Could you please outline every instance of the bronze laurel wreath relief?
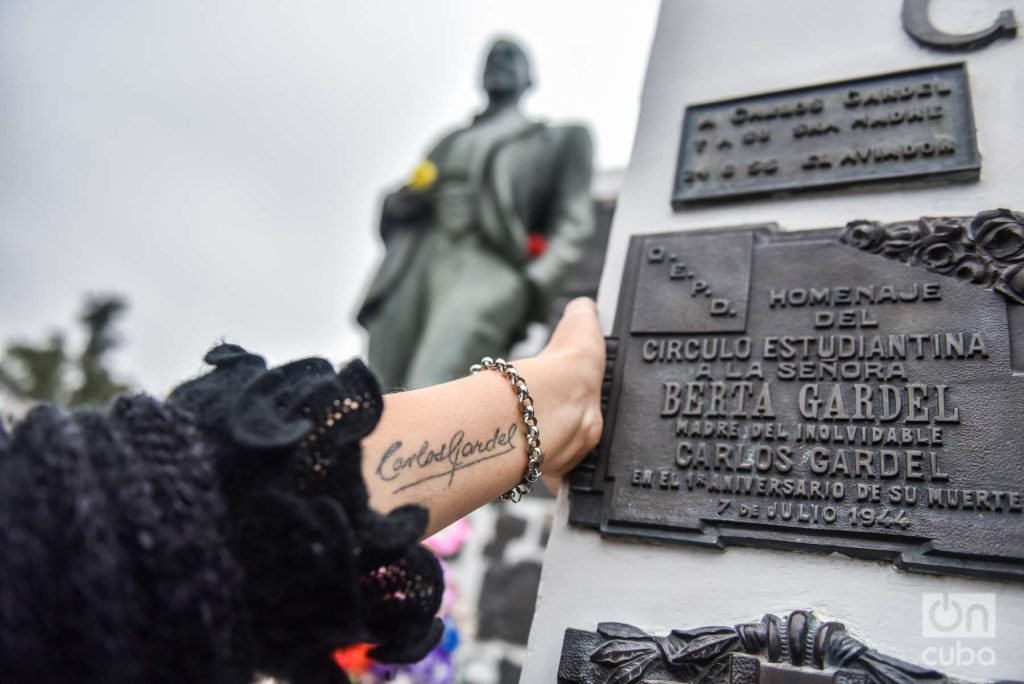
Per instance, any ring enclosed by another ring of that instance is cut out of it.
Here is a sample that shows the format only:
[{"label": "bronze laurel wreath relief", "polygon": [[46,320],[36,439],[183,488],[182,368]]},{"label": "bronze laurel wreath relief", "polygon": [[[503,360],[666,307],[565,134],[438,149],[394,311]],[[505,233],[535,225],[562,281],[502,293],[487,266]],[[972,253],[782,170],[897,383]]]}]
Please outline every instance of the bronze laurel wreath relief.
[{"label": "bronze laurel wreath relief", "polygon": [[822,622],[811,611],[794,611],[783,617],[767,613],[760,621],[730,627],[716,626],[671,631],[667,636],[657,637],[625,623],[599,623],[596,634],[572,629],[566,630],[558,681],[564,684],[636,684],[642,682],[686,682],[696,684],[745,684],[759,681],[763,669],[781,666],[833,671],[832,681],[853,684],[912,684],[920,682],[949,682],[943,674],[881,654],[849,635],[840,622]]},{"label": "bronze laurel wreath relief", "polygon": [[1024,304],[1024,213],[1004,208],[981,212],[974,217],[924,217],[915,222],[883,223],[861,220],[848,223],[840,239],[843,243],[870,252],[922,267],[933,272],[954,277],[995,290],[1014,303]]}]

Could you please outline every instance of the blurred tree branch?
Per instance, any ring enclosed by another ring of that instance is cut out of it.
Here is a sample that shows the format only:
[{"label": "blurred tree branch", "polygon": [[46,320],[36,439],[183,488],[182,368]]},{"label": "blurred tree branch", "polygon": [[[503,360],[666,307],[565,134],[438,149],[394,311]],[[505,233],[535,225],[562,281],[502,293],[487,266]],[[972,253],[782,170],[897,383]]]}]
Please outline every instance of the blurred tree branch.
[{"label": "blurred tree branch", "polygon": [[111,351],[120,345],[120,340],[113,331],[114,324],[127,308],[127,303],[119,296],[106,295],[87,297],[78,320],[86,332],[86,342],[82,351],[77,357],[72,358],[65,349],[65,336],[62,332],[53,333],[47,343],[38,346],[23,342],[8,344],[0,363],[0,389],[18,399],[29,402],[52,401],[73,406],[103,404],[119,394],[129,390],[128,385],[114,380],[106,365]]}]

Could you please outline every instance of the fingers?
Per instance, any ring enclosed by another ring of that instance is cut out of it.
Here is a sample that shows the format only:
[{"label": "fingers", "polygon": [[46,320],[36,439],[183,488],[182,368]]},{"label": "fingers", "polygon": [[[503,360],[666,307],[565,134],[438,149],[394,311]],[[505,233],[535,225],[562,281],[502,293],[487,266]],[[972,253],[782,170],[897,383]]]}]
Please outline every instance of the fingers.
[{"label": "fingers", "polygon": [[596,317],[597,309],[596,303],[591,297],[576,297],[568,303],[563,311],[563,315],[575,312],[587,311],[592,312]]},{"label": "fingers", "polygon": [[550,346],[554,347],[571,346],[581,347],[596,351],[603,350],[604,343],[597,314],[596,303],[591,298],[581,297],[572,300],[566,305],[562,317],[552,334]]}]

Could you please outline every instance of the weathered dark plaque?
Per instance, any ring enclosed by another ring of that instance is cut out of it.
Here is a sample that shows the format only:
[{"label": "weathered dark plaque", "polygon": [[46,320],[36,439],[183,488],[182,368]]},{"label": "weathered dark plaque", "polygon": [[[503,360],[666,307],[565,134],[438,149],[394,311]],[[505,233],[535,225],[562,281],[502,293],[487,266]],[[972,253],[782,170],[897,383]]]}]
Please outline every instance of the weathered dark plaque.
[{"label": "weathered dark plaque", "polygon": [[574,474],[570,521],[607,533],[719,547],[735,544],[832,551],[873,558],[890,558],[905,569],[1024,579],[1024,214],[1000,209],[965,218],[928,218],[889,225],[857,220],[844,228],[784,233],[771,226],[711,232],[687,232],[636,236],[631,241],[609,353],[605,435],[598,450]]},{"label": "weathered dark plaque", "polygon": [[885,185],[978,179],[980,168],[967,76],[964,64],[958,63],[691,106],[686,108],[672,205],[677,209],[692,203],[825,189],[838,189],[870,183]]}]

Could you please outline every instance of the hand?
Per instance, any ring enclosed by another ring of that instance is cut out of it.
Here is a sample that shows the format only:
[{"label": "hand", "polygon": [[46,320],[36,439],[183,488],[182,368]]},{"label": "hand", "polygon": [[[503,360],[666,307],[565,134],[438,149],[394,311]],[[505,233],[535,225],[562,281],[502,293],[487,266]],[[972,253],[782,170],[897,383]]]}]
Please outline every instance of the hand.
[{"label": "hand", "polygon": [[382,206],[380,230],[383,239],[386,245],[396,233],[408,230],[424,230],[432,211],[432,205],[423,192],[417,191],[405,186],[386,197]]},{"label": "hand", "polygon": [[558,491],[557,483],[599,442],[603,426],[603,418],[600,406],[600,395],[606,360],[604,339],[600,330],[595,302],[588,298],[577,298],[568,304],[547,346],[538,356],[514,363],[529,381],[531,393],[535,401],[545,459],[541,469],[545,476],[545,482],[552,491]]}]

